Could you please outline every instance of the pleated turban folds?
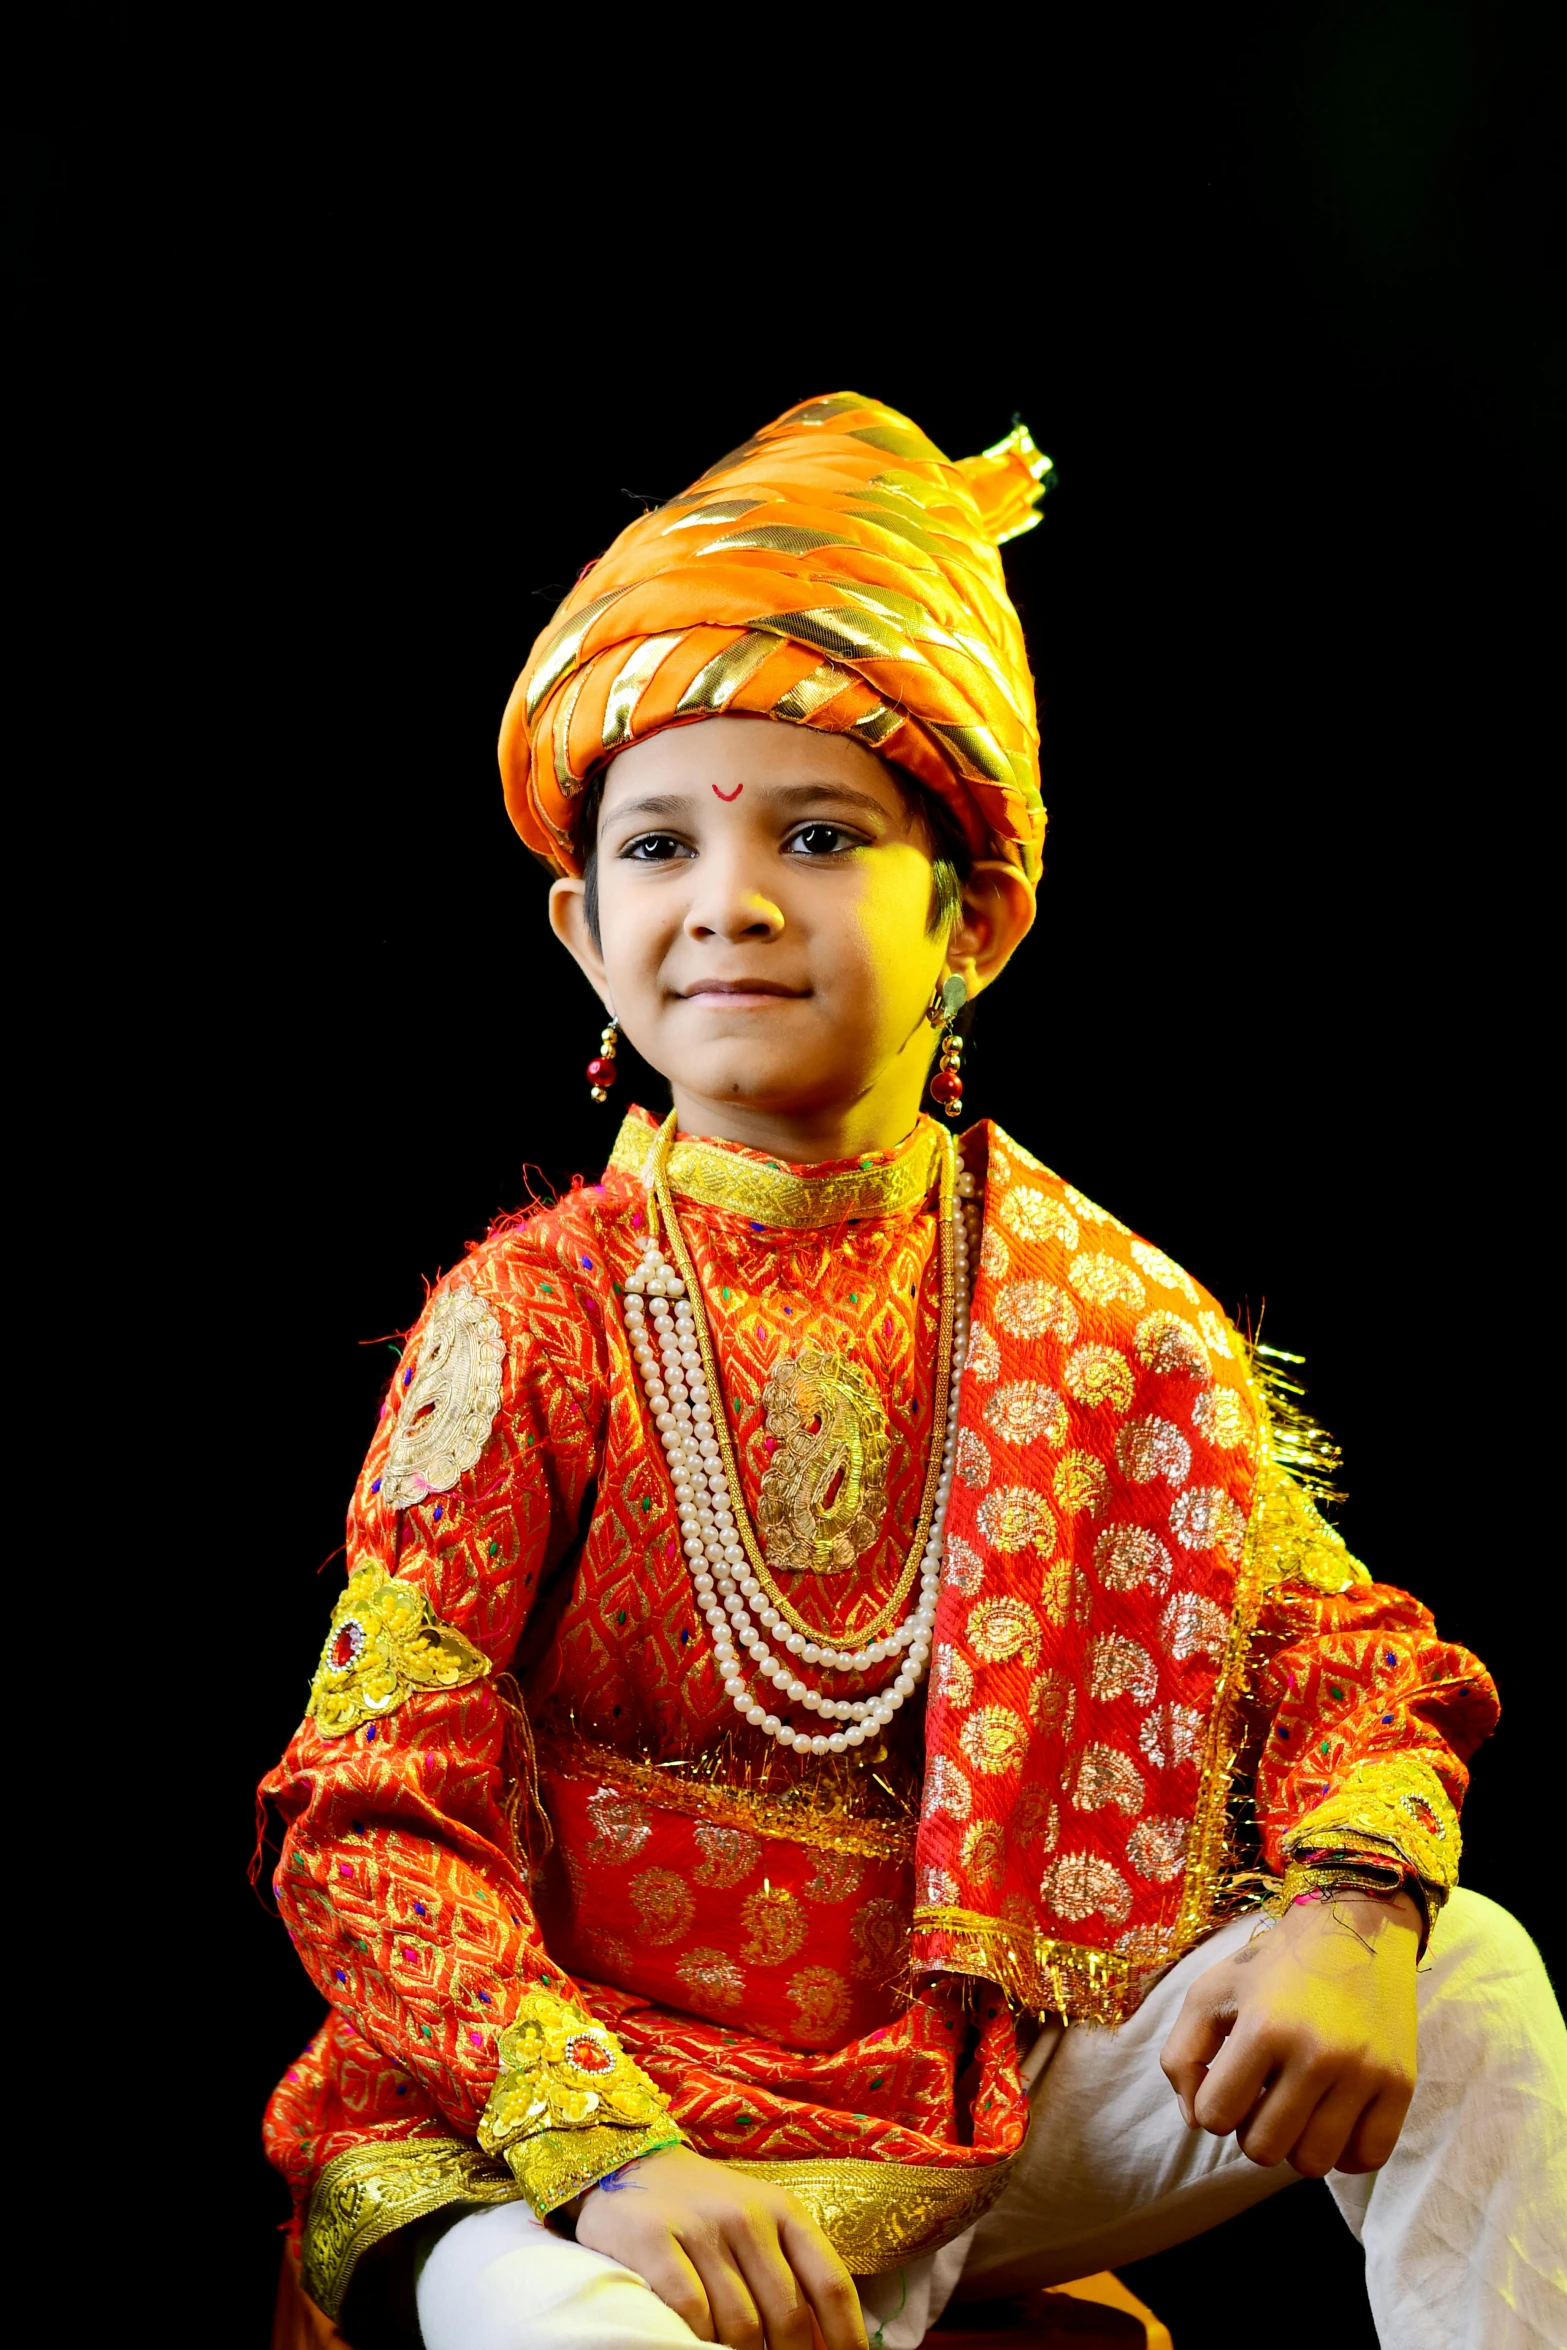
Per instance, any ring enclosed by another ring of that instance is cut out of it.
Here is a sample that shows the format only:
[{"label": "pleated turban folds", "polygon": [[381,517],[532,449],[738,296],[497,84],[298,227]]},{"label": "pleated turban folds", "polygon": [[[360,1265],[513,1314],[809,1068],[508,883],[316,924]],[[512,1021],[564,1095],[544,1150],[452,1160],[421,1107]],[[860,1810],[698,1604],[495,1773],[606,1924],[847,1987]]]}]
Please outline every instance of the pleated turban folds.
[{"label": "pleated turban folds", "polygon": [[509,815],[526,844],[559,872],[582,870],[574,820],[584,784],[619,749],[669,727],[728,712],[755,714],[849,736],[907,771],[949,804],[977,855],[999,855],[1036,880],[1045,827],[1032,677],[997,549],[1036,523],[1050,467],[1021,425],[984,455],[953,463],[900,413],[850,392],[801,403],[717,462],[686,493],[633,522],[582,576],[537,641],[510,698],[500,736],[500,760]]}]

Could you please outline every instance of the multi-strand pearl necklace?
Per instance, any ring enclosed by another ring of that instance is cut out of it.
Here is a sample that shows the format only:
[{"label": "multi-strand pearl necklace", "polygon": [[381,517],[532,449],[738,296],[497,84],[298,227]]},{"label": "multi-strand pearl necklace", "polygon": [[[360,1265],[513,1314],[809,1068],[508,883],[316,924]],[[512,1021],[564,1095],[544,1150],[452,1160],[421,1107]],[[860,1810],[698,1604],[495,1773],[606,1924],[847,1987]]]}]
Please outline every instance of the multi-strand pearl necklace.
[{"label": "multi-strand pearl necklace", "polygon": [[[725,1692],[742,1718],[782,1745],[818,1756],[843,1753],[879,1736],[916,1688],[928,1664],[957,1441],[960,1375],[967,1348],[970,1235],[956,1195],[974,1193],[972,1178],[954,1176],[951,1142],[942,1190],[942,1257],[951,1321],[945,1425],[931,1434],[941,1449],[930,1528],[919,1562],[919,1595],[913,1611],[887,1635],[854,1650],[830,1646],[791,1627],[750,1563],[761,1558],[728,1443],[723,1443],[705,1363],[714,1359],[699,1288],[661,1173],[675,1125],[672,1118],[661,1136],[648,1197],[660,1199],[672,1244],[693,1277],[688,1281],[665,1257],[651,1225],[641,1264],[627,1280],[623,1302],[627,1332],[673,1481],[683,1547],[698,1604],[709,1623]],[[832,1673],[863,1673],[891,1657],[902,1657],[893,1683],[868,1699],[835,1699],[798,1678],[796,1662]],[[801,1708],[830,1726],[822,1730],[798,1729],[759,1700],[741,1668],[741,1651],[764,1681],[775,1685],[779,1703]],[[774,1654],[769,1633],[785,1653]]]}]

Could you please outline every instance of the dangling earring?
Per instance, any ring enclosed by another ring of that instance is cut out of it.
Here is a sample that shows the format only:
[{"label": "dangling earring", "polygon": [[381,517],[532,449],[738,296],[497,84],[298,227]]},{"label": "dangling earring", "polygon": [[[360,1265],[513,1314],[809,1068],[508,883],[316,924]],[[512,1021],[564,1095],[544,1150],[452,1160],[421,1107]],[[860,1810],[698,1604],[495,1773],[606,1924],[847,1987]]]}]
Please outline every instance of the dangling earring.
[{"label": "dangling earring", "polygon": [[618,1024],[613,1015],[602,1031],[599,1053],[587,1064],[586,1075],[589,1081],[592,1101],[603,1104],[616,1078],[615,1058],[618,1044]]},{"label": "dangling earring", "polygon": [[962,1113],[963,1095],[961,1064],[964,1041],[952,1025],[967,1001],[967,987],[961,976],[951,975],[936,988],[926,1015],[932,1025],[944,1030],[937,1069],[929,1083],[930,1096],[950,1122],[956,1122]]}]

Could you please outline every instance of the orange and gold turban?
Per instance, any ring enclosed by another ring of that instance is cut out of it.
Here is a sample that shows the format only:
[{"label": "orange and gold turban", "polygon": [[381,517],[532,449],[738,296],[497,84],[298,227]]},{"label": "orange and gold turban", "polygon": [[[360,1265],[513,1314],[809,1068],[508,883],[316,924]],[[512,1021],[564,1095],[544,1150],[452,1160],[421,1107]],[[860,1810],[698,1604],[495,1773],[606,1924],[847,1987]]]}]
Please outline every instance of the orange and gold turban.
[{"label": "orange and gold turban", "polygon": [[911,773],[949,803],[977,854],[1001,854],[1035,880],[1045,827],[1032,679],[997,548],[1035,523],[1050,467],[1021,425],[984,455],[953,463],[899,412],[847,392],[801,403],[714,464],[686,494],[634,521],[577,583],[534,646],[504,714],[499,753],[509,814],[526,844],[559,871],[580,871],[572,806],[591,774],[619,749],[664,728],[727,712],[756,714],[850,736]]}]

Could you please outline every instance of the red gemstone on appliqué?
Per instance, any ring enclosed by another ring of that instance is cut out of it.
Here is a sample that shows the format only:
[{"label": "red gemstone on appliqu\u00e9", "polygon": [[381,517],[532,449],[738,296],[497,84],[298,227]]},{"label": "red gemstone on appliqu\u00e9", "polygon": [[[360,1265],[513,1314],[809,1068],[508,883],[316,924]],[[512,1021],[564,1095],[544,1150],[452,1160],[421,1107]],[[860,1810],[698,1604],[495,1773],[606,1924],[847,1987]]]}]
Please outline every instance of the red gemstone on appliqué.
[{"label": "red gemstone on appliqu\u00e9", "polygon": [[592,2074],[603,2073],[614,2068],[614,2057],[598,2040],[582,2035],[568,2043],[567,2054],[569,2061],[579,2070]]},{"label": "red gemstone on appliqu\u00e9", "polygon": [[602,1057],[594,1057],[587,1066],[586,1075],[591,1084],[607,1088],[615,1082],[617,1072],[615,1062]]},{"label": "red gemstone on appliqu\u00e9", "polygon": [[931,1079],[929,1089],[933,1100],[943,1105],[961,1102],[963,1089],[961,1077],[955,1072],[941,1068]]},{"label": "red gemstone on appliqu\u00e9", "polygon": [[335,1670],[343,1670],[354,1663],[363,1645],[364,1635],[357,1623],[347,1622],[340,1627],[333,1642],[330,1661]]}]

